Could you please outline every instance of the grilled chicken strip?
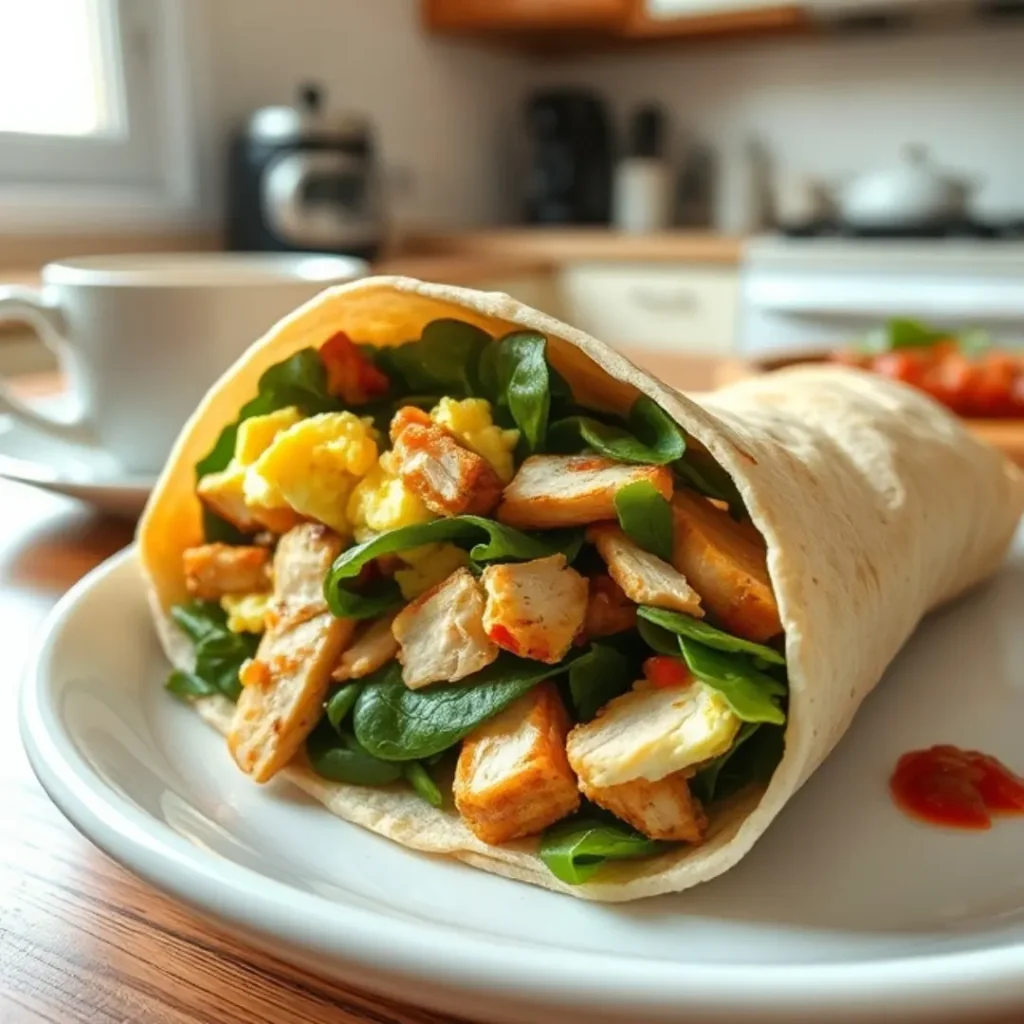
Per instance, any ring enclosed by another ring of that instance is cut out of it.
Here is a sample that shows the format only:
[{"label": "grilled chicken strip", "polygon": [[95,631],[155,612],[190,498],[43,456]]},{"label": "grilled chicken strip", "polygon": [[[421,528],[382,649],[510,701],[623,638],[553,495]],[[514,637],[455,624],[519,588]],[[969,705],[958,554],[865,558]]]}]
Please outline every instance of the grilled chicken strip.
[{"label": "grilled chicken strip", "polygon": [[674,610],[698,618],[703,617],[699,596],[688,583],[686,577],[666,562],[635,544],[616,524],[602,523],[589,527],[587,537],[595,546],[607,565],[611,577],[622,589],[628,598],[638,604]]},{"label": "grilled chicken strip", "polygon": [[501,647],[519,656],[551,664],[559,662],[566,654],[583,625],[587,608],[587,580],[568,565],[564,554],[555,555],[526,562],[487,566],[480,580],[488,596],[483,623],[488,637]]},{"label": "grilled chicken strip", "polygon": [[250,507],[246,504],[243,487],[247,468],[233,464],[223,471],[208,474],[202,477],[197,486],[198,497],[209,509],[244,533],[250,534],[265,530],[275,534],[283,534],[301,522],[300,517],[290,509],[266,509]]},{"label": "grilled chicken strip", "polygon": [[470,830],[485,843],[498,844],[538,832],[576,810],[581,800],[574,775],[567,762],[564,746],[570,722],[555,685],[544,682],[471,734],[462,745],[453,786],[456,806]]},{"label": "grilled chicken strip", "polygon": [[337,667],[332,674],[333,679],[340,682],[363,678],[392,660],[398,653],[399,645],[392,632],[392,626],[395,616],[389,615],[370,623],[361,630],[352,643],[343,653]]},{"label": "grilled chicken strip", "polygon": [[653,782],[642,779],[604,789],[592,787],[581,782],[581,790],[588,799],[625,821],[638,831],[654,840],[679,841],[697,844],[703,841],[708,823],[700,803],[691,793],[685,772],[681,772]]},{"label": "grilled chicken strip", "polygon": [[354,621],[335,618],[329,611],[323,596],[323,578],[343,546],[339,537],[324,526],[303,523],[281,537],[274,559],[274,588],[271,609],[266,616],[267,627],[254,659],[239,673],[243,686],[228,736],[228,746],[237,764],[257,782],[266,782],[291,761],[318,720],[330,681],[330,673],[354,631]]},{"label": "grilled chicken strip", "polygon": [[418,689],[435,682],[456,682],[484,668],[497,658],[500,649],[487,637],[483,624],[485,597],[482,588],[467,569],[459,569],[445,580],[416,598],[397,615],[391,628],[400,648],[398,657],[403,667],[403,681],[409,689]]},{"label": "grilled chicken strip", "polygon": [[200,600],[217,600],[227,594],[248,594],[270,590],[270,553],[266,548],[254,546],[235,546],[219,543],[212,543],[186,549],[183,556],[183,566],[187,592]]},{"label": "grilled chicken strip", "polygon": [[489,515],[500,499],[502,484],[495,470],[483,457],[463,447],[444,429],[431,423],[407,422],[394,441],[393,458],[396,470],[406,487],[418,496],[431,511],[440,516],[454,516],[464,514]]},{"label": "grilled chicken strip", "polygon": [[609,575],[599,574],[588,578],[588,601],[583,633],[588,640],[613,635],[633,628],[637,621],[636,605],[630,601],[616,582]]},{"label": "grilled chicken strip", "polygon": [[496,515],[501,522],[520,529],[544,529],[588,524],[616,518],[614,499],[617,492],[626,485],[640,481],[650,481],[667,500],[672,496],[673,484],[671,471],[666,467],[634,466],[591,455],[560,456],[555,454],[528,457],[506,489]]},{"label": "grilled chicken strip", "polygon": [[680,491],[673,498],[674,536],[673,564],[687,579],[700,596],[703,604],[729,632],[754,642],[763,642],[783,632],[778,608],[766,565],[766,544],[751,524],[736,522],[723,510],[696,494]]}]

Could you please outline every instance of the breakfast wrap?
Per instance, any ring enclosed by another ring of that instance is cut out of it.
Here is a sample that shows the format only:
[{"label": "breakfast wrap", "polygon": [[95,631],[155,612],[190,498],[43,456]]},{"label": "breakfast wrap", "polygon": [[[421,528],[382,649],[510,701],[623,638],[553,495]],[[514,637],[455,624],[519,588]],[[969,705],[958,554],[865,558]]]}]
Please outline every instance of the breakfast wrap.
[{"label": "breakfast wrap", "polygon": [[137,540],[158,630],[174,668],[166,686],[225,736],[232,761],[257,784],[284,777],[345,819],[413,849],[457,858],[481,869],[589,899],[619,901],[683,890],[721,874],[741,859],[843,735],[860,704],[925,613],[991,574],[1004,557],[1024,503],[1020,473],[924,395],[854,369],[826,367],[784,371],[691,400],[647,374],[610,347],[508,297],[398,278],[373,278],[329,290],[276,325],[215,385],[184,428],[141,521]]}]

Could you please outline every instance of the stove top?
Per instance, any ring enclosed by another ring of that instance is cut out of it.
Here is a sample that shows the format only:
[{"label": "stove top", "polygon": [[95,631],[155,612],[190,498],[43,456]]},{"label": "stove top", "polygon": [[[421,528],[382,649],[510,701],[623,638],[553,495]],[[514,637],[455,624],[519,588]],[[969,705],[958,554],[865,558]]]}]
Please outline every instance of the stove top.
[{"label": "stove top", "polygon": [[828,238],[832,239],[909,240],[950,239],[1004,241],[1024,241],[1024,219],[1011,219],[1004,221],[956,220],[902,227],[859,227],[832,220],[819,220],[801,224],[781,225],[778,230],[781,235],[790,238]]}]

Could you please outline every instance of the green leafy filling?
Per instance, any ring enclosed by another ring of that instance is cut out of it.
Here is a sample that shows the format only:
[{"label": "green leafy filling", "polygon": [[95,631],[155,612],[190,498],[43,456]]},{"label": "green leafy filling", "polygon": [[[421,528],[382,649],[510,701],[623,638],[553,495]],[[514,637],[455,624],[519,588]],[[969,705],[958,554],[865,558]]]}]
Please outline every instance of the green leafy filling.
[{"label": "green leafy filling", "polygon": [[171,617],[193,642],[195,650],[195,668],[190,672],[179,670],[172,672],[165,687],[175,695],[184,698],[194,698],[220,694],[235,702],[242,689],[237,675],[243,662],[255,655],[259,639],[256,635],[234,633],[227,629],[227,615],[216,602],[196,601],[171,607]]},{"label": "green leafy filling", "polygon": [[620,488],[613,499],[621,528],[628,537],[641,548],[666,561],[671,561],[673,546],[673,519],[671,505],[650,481],[639,481]]}]

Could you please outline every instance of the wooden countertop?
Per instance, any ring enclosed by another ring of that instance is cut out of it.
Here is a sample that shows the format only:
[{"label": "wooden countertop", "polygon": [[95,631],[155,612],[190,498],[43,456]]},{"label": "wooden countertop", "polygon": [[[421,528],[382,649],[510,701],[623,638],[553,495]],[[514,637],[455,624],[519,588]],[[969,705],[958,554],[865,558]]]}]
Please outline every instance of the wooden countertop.
[{"label": "wooden countertop", "polygon": [[545,260],[550,264],[583,261],[604,261],[687,262],[736,266],[741,258],[745,239],[698,231],[672,230],[649,235],[631,235],[602,228],[496,227],[484,230],[432,235],[410,235],[403,244],[410,254],[469,256],[477,258],[520,258]]}]

